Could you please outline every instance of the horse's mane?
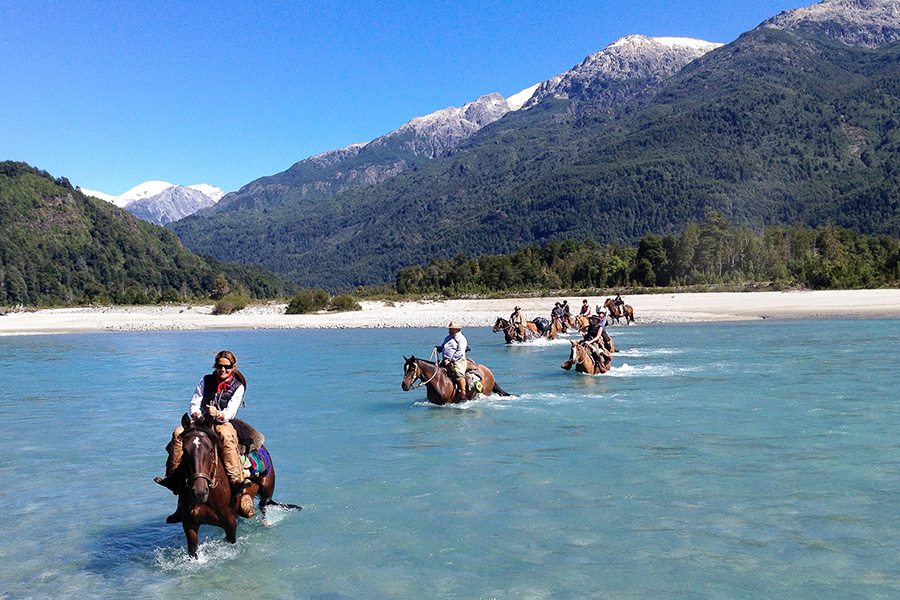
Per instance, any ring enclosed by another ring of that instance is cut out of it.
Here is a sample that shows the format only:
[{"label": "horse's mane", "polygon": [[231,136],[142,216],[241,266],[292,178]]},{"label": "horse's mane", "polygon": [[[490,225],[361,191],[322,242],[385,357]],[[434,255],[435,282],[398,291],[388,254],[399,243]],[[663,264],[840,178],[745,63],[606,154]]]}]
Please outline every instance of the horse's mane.
[{"label": "horse's mane", "polygon": [[181,435],[183,438],[192,433],[198,433],[209,437],[218,447],[221,443],[221,439],[218,433],[204,420],[198,419],[191,424]]}]

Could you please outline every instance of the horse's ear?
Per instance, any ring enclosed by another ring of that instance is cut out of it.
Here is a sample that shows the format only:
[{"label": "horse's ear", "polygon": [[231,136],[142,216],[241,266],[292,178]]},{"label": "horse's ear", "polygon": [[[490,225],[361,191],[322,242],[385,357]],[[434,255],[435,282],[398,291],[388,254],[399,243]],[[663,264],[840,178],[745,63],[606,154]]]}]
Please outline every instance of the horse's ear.
[{"label": "horse's ear", "polygon": [[403,357],[405,362],[406,362],[410,359],[408,358],[407,358],[404,354]]},{"label": "horse's ear", "polygon": [[191,421],[189,416],[188,413],[184,413],[182,416],[181,420],[181,424],[184,429],[188,429],[191,425]]}]

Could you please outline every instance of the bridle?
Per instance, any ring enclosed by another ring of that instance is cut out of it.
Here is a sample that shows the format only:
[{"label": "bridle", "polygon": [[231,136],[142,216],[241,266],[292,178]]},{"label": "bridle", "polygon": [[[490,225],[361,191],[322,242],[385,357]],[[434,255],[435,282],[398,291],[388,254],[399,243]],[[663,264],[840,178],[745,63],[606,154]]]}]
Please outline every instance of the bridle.
[{"label": "bridle", "polygon": [[203,472],[192,473],[187,479],[189,485],[191,485],[198,479],[202,479],[206,480],[210,488],[215,488],[218,484],[216,479],[218,464],[218,452],[217,445],[204,431],[196,430],[189,433],[187,437],[193,438],[195,442],[195,446],[199,447],[199,438],[203,437],[212,443],[213,447],[212,451],[214,457],[212,470],[210,476]]},{"label": "bridle", "polygon": [[436,359],[437,352],[433,349],[431,357],[434,359],[434,363],[435,370],[431,377],[427,380],[422,380],[419,370],[417,359],[412,359],[413,367],[415,370],[413,381],[419,378],[419,382],[414,384],[410,387],[410,391],[428,384],[436,377],[439,371],[439,365]]}]

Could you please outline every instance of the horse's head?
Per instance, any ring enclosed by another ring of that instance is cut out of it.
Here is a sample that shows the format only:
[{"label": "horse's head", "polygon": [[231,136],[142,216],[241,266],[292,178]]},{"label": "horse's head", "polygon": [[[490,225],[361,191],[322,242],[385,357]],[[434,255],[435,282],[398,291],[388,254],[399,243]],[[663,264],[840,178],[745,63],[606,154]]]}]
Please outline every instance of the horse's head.
[{"label": "horse's head", "polygon": [[195,501],[202,503],[207,501],[210,488],[215,485],[216,471],[218,467],[218,454],[219,436],[209,427],[204,423],[198,422],[193,424],[182,434],[183,448],[183,456],[182,461],[187,477],[187,481]]},{"label": "horse's head", "polygon": [[507,328],[509,324],[506,320],[501,317],[498,317],[491,331],[494,333]]},{"label": "horse's head", "polygon": [[608,309],[615,306],[614,300],[611,298],[607,298],[604,303],[603,306]]},{"label": "horse's head", "polygon": [[409,391],[416,379],[420,377],[421,373],[416,359],[413,355],[408,358],[404,357],[405,362],[404,367],[404,376],[401,385],[402,391]]}]

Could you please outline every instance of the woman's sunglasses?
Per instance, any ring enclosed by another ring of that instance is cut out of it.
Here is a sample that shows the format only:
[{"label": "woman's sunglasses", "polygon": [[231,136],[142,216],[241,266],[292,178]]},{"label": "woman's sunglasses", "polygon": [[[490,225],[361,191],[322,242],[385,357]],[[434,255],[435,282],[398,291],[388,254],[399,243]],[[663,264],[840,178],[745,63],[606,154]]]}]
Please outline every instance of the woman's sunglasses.
[{"label": "woman's sunglasses", "polygon": [[234,367],[232,364],[214,364],[213,368],[217,370],[219,369],[223,369],[230,370]]}]

